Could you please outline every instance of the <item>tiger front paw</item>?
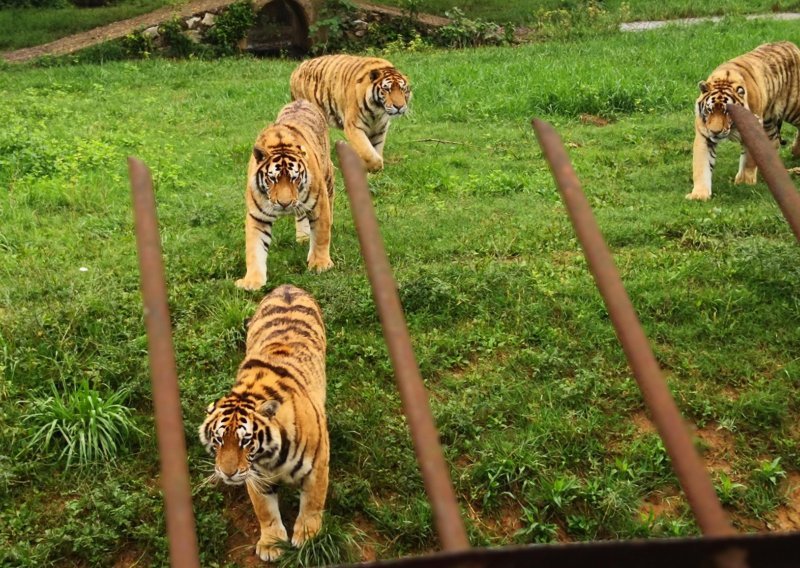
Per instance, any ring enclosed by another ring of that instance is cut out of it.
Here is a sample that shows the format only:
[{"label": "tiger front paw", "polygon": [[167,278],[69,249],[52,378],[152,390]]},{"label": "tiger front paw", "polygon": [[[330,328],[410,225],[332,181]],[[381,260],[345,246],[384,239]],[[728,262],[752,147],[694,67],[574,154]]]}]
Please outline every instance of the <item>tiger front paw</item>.
[{"label": "tiger front paw", "polygon": [[329,256],[322,257],[312,256],[308,259],[308,269],[313,270],[317,272],[323,272],[328,270],[334,266],[333,262]]},{"label": "tiger front paw", "polygon": [[302,520],[298,519],[294,526],[292,538],[292,545],[299,548],[305,541],[311,539],[320,531],[322,522],[322,514],[309,516]]},{"label": "tiger front paw", "polygon": [[263,561],[275,561],[283,552],[279,546],[279,542],[287,540],[287,536],[285,528],[281,525],[273,530],[262,530],[260,538],[256,545],[256,555]]},{"label": "tiger front paw", "polygon": [[711,197],[711,193],[710,189],[705,188],[701,188],[695,187],[692,192],[686,195],[685,198],[689,200],[708,201]]},{"label": "tiger front paw", "polygon": [[741,184],[752,185],[756,184],[757,180],[757,172],[754,168],[753,170],[745,170],[738,172],[734,180],[734,184]]},{"label": "tiger front paw", "polygon": [[235,283],[236,286],[241,289],[253,291],[257,290],[262,287],[266,284],[266,275],[253,275],[247,274],[244,278],[238,279]]},{"label": "tiger front paw", "polygon": [[365,166],[368,172],[374,173],[382,170],[384,166],[384,162],[382,158],[375,156],[365,160]]}]

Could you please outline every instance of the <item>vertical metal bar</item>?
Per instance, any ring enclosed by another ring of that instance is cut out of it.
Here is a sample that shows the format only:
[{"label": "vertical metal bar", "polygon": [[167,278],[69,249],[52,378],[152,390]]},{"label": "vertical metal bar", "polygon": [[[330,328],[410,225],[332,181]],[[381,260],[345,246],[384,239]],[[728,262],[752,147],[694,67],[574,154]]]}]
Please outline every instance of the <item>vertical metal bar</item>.
[{"label": "vertical metal bar", "polygon": [[398,386],[428,498],[431,504],[438,535],[443,549],[447,551],[465,550],[470,547],[439,440],[438,434],[428,402],[427,394],[413,352],[396,286],[384,247],[368,189],[366,175],[361,160],[347,144],[339,140],[336,146],[366,267]]},{"label": "vertical metal bar", "polygon": [[800,243],[800,196],[784,166],[776,149],[767,137],[763,127],[749,110],[739,105],[731,104],[726,106],[733,117],[735,126],[738,131],[747,150],[754,159],[783,214]]},{"label": "vertical metal bar", "polygon": [[671,395],[610,254],[559,136],[550,124],[535,118],[532,124],[566,206],[573,226],[583,249],[597,286],[607,307],[610,317],[654,422],[672,461],[673,467],[701,530],[706,536],[723,536],[735,533],[717,497],[711,480],[693,445],[676,404]]},{"label": "vertical metal bar", "polygon": [[173,568],[200,568],[192,504],[187,457],[176,367],[172,341],[155,202],[150,173],[144,163],[130,156],[128,162],[131,183],[136,235],[139,259],[145,323],[147,331],[156,426],[161,464],[161,480],[165,503],[167,533],[169,541],[170,563]]}]

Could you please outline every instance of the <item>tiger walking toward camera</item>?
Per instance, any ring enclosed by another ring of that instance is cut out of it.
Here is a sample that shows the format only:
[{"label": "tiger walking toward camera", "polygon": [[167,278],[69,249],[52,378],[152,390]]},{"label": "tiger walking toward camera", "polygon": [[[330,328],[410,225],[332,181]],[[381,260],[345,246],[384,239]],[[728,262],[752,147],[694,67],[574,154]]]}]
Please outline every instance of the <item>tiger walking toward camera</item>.
[{"label": "tiger walking toward camera", "polygon": [[[780,132],[783,121],[800,128],[800,49],[791,42],[783,41],[762,45],[717,67],[706,80],[699,83],[701,93],[695,104],[695,137],[693,149],[693,190],[685,198],[695,200],[707,200],[711,198],[712,174],[716,160],[716,148],[718,143],[729,138],[739,141],[740,137],[727,110],[727,104],[739,104],[750,110],[762,123],[767,135],[778,146],[780,142]],[[756,184],[757,168],[751,155],[743,147],[738,172],[733,183]],[[792,155],[800,158],[800,132],[797,133],[792,148]]]},{"label": "tiger walking toward camera", "polygon": [[235,282],[238,287],[249,290],[258,289],[266,283],[268,254],[272,239],[273,222],[280,216],[294,215],[296,219],[296,236],[298,243],[311,239],[307,258],[308,268],[320,272],[331,268],[330,247],[334,194],[334,169],[331,159],[326,118],[316,106],[305,100],[297,100],[283,107],[274,124],[268,126],[258,136],[249,161],[245,196],[247,213],[245,221],[246,275]]},{"label": "tiger walking toward camera", "polygon": [[319,57],[302,62],[291,75],[290,84],[291,95],[294,100],[306,99],[318,105],[328,117],[330,125],[343,129],[346,137],[369,171],[377,171],[383,168],[383,150],[391,118],[407,113],[411,92],[408,78],[385,59],[338,54]]},{"label": "tiger walking toward camera", "polygon": [[246,354],[239,367],[235,383],[230,393],[208,406],[206,419],[199,429],[200,440],[215,459],[215,477],[230,485],[245,484],[260,525],[260,537],[256,546],[256,554],[264,561],[274,560],[282,553],[276,543],[287,540],[287,533],[280,516],[277,494],[278,483],[300,486],[299,514],[293,528],[292,545],[299,546],[320,531],[328,486],[329,442],[325,408],[326,392],[326,336],[320,308],[310,294],[292,285],[282,285],[263,299],[248,326]]}]

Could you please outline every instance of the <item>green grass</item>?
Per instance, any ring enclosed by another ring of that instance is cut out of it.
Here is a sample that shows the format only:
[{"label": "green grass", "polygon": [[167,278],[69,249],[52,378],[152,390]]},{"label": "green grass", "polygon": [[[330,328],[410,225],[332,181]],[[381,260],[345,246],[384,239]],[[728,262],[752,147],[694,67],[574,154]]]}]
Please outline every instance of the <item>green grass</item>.
[{"label": "green grass", "polygon": [[[640,425],[644,407],[528,123],[539,115],[559,128],[680,409],[709,441],[697,443],[709,461],[717,487],[738,526],[748,529],[774,522],[789,480],[800,470],[798,419],[800,250],[765,185],[732,186],[740,149],[734,144],[720,146],[711,203],[684,201],[691,186],[692,105],[698,81],[722,61],[768,40],[800,40],[796,24],[732,21],[720,25],[505,48],[391,54],[415,85],[412,114],[395,123],[388,138],[385,171],[370,177],[370,186],[447,459],[473,545],[684,535],[698,532],[657,436]],[[156,60],[41,68],[8,66],[0,76],[0,186],[0,457],[0,531],[0,563],[17,566],[106,565],[131,557],[142,565],[164,565],[166,552],[151,399],[125,157],[139,155],[154,171],[203,566],[226,565],[231,546],[251,546],[255,520],[243,490],[201,486],[210,465],[195,435],[208,403],[228,390],[243,354],[244,322],[264,293],[243,293],[232,282],[244,273],[243,188],[246,161],[256,135],[289,99],[288,78],[296,62],[241,58],[213,62]],[[330,273],[309,274],[289,220],[278,221],[269,266],[270,287],[292,282],[312,292],[323,308],[329,338],[328,406],[332,460],[326,522],[336,529],[309,554],[329,558],[351,538],[383,559],[432,550],[437,543],[339,174]],[[55,384],[74,390],[85,380],[100,393],[125,390],[137,427],[150,434],[109,465],[63,471],[50,452],[29,447],[32,428],[22,420]],[[285,522],[290,527],[298,510],[292,491],[284,490]],[[581,122],[583,112],[611,119],[605,128]],[[645,505],[668,498],[672,505],[653,515]]]},{"label": "green grass", "polygon": [[94,8],[81,8],[73,7],[48,9],[48,8],[11,9],[0,10],[0,50],[11,50],[43,44],[73,34],[149,12],[168,5],[178,6],[187,0],[122,0],[109,6]]},{"label": "green grass", "polygon": [[[624,14],[625,21],[631,21],[719,15],[762,13],[797,10],[800,6],[798,0],[782,0],[777,2],[772,0],[717,0],[701,3],[690,0],[666,0],[662,2],[625,2],[621,0],[610,0],[593,4],[611,13]],[[504,23],[509,22],[519,25],[530,25],[538,22],[543,12],[562,10],[573,12],[585,10],[591,3],[586,0],[495,0],[491,1],[477,0],[382,0],[382,4],[405,8],[411,3],[421,12],[443,15],[454,8],[462,9],[469,17]]]}]

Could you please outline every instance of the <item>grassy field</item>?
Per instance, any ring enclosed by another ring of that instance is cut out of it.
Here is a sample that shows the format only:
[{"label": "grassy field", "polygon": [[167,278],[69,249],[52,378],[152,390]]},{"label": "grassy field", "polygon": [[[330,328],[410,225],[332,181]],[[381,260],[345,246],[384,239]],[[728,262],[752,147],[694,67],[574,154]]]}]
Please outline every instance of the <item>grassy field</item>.
[{"label": "grassy field", "polygon": [[[698,81],[720,62],[771,39],[800,40],[796,24],[732,21],[723,25],[506,48],[390,54],[416,86],[411,115],[396,122],[388,137],[385,172],[370,176],[375,205],[473,546],[696,534],[697,530],[646,413],[528,123],[534,114],[554,123],[562,135],[680,408],[693,428],[722,500],[740,530],[796,529],[797,501],[788,491],[799,482],[800,250],[764,184],[733,187],[739,147],[722,145],[715,172],[714,199],[706,204],[683,200],[691,185],[692,106]],[[160,566],[167,557],[125,157],[142,157],[154,171],[203,566],[247,565],[256,539],[254,515],[242,489],[201,485],[211,468],[195,435],[207,404],[228,390],[243,353],[243,324],[263,294],[238,291],[232,281],[244,274],[243,192],[246,163],[255,136],[286,102],[293,61],[240,59],[211,62],[158,60],[42,68],[7,66],[0,75],[0,238],[0,566]],[[429,510],[403,418],[339,174],[330,271],[319,276],[305,272],[306,248],[294,244],[292,223],[279,220],[270,260],[270,287],[292,282],[314,293],[323,308],[329,337],[328,408],[333,460],[322,558],[387,558],[436,549]],[[107,452],[89,453],[57,432],[47,441],[48,424],[76,433],[94,408],[112,424],[101,432]],[[284,491],[285,522],[292,523],[297,507],[292,491]],[[77,465],[67,470],[65,450]]]},{"label": "grassy field", "polygon": [[58,8],[0,9],[0,51],[17,49],[42,44],[73,34],[149,12],[167,5],[181,5],[187,0],[119,0],[116,4],[95,8],[80,8],[74,7]]},{"label": "grassy field", "polygon": [[545,13],[561,10],[574,14],[585,10],[589,6],[600,7],[607,12],[621,15],[624,21],[632,21],[656,19],[669,19],[700,16],[762,13],[799,9],[800,3],[796,0],[783,0],[778,2],[767,0],[716,0],[701,3],[688,0],[667,0],[660,2],[625,2],[621,0],[610,0],[592,3],[585,0],[510,0],[506,1],[460,0],[384,0],[380,3],[401,7],[408,7],[410,2],[422,12],[444,15],[447,11],[458,8],[469,16],[502,23],[509,22],[519,25],[535,25],[544,17],[550,17]]}]

